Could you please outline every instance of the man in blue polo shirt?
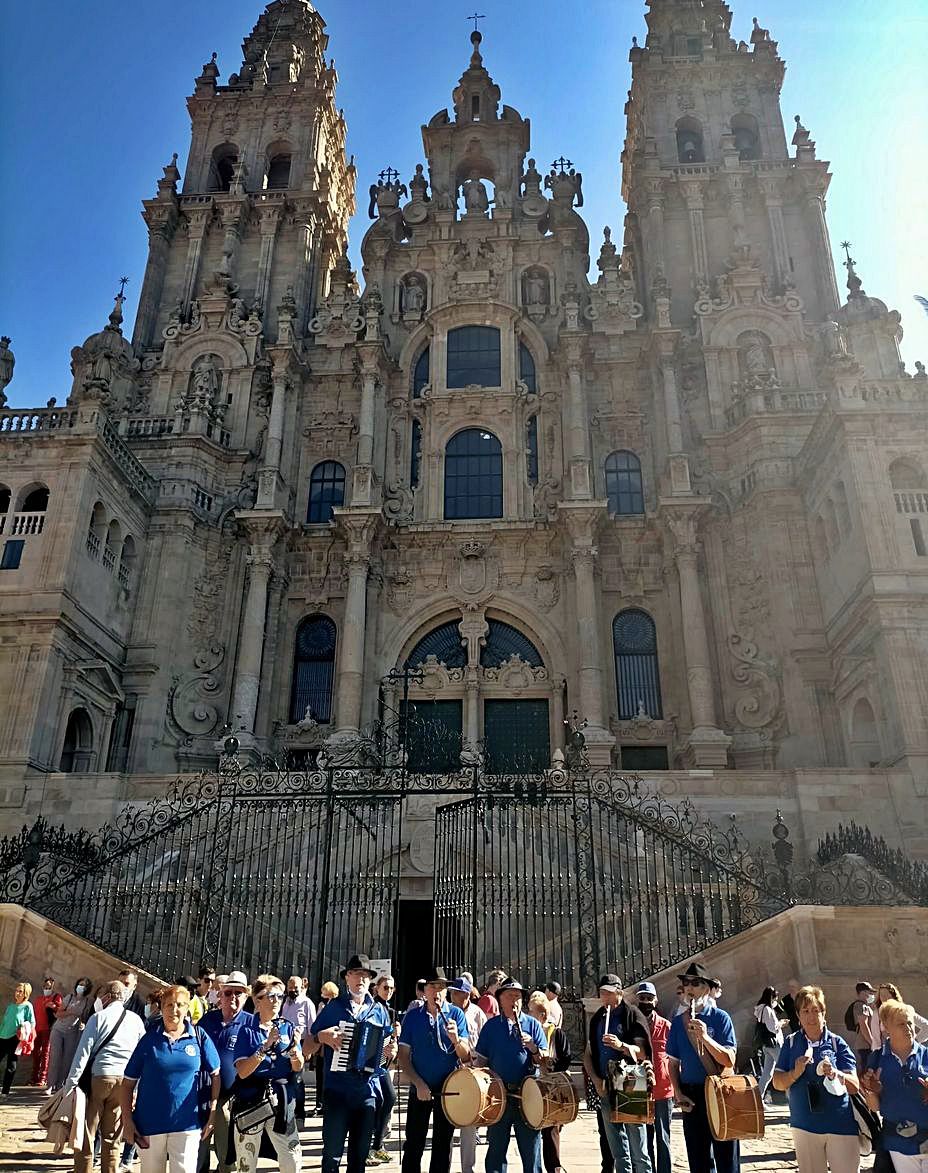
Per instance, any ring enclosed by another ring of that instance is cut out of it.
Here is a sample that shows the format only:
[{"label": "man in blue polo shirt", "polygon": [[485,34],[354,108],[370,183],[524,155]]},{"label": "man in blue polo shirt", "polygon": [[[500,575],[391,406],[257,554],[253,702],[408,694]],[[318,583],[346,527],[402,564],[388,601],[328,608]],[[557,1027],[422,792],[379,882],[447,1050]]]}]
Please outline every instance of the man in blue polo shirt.
[{"label": "man in blue polo shirt", "polygon": [[401,1173],[420,1173],[430,1117],[433,1131],[429,1173],[449,1173],[453,1142],[453,1127],[441,1107],[441,1089],[447,1075],[471,1055],[466,1018],[462,1010],[444,1001],[448,980],[444,969],[435,968],[425,978],[424,1003],[408,1010],[403,1020],[401,1040],[399,1046],[399,1068],[408,1078],[415,1093],[409,1096]]},{"label": "man in blue polo shirt", "polygon": [[700,1052],[718,1069],[735,1064],[736,1038],[732,1020],[726,1012],[708,1004],[711,976],[701,963],[693,963],[679,978],[688,1010],[673,1019],[666,1048],[669,1070],[675,1101],[681,1110],[690,1173],[709,1173],[714,1153],[716,1173],[735,1173],[739,1168],[738,1141],[721,1142],[714,1139],[710,1131],[705,1094],[705,1083],[708,1073]]},{"label": "man in blue polo shirt", "polygon": [[[234,1053],[240,1029],[251,1023],[254,1016],[243,1009],[249,990],[246,975],[240,971],[232,971],[225,980],[219,993],[219,1008],[207,1012],[198,1023],[199,1027],[213,1042],[219,1055],[221,1086],[215,1119],[213,1142],[218,1162],[218,1173],[231,1173],[234,1165],[229,1152],[229,1105],[236,1076]],[[209,1168],[210,1137],[201,1142],[198,1169],[205,1170]]]},{"label": "man in blue polo shirt", "polygon": [[336,1173],[348,1140],[347,1173],[364,1173],[371,1146],[382,1065],[373,1073],[354,1071],[331,1071],[335,1052],[341,1048],[343,1037],[342,1023],[369,1023],[383,1028],[386,1040],[380,1064],[389,1062],[397,1051],[388,1013],[369,993],[370,982],[376,975],[366,954],[353,955],[341,973],[343,984],[338,997],[328,1002],[315,1019],[306,1050],[311,1055],[324,1046],[325,1083],[324,1089],[322,1173]]},{"label": "man in blue polo shirt", "polygon": [[[523,986],[513,979],[507,979],[497,987],[496,996],[500,1013],[487,1021],[480,1033],[477,1043],[478,1061],[497,1074],[505,1083],[508,1091],[519,1093],[523,1079],[537,1073],[539,1063],[547,1056],[546,1038],[540,1021],[522,1012]],[[523,1167],[523,1173],[541,1173],[541,1133],[526,1124],[514,1099],[509,1098],[502,1118],[487,1130],[487,1152],[485,1160],[485,1173],[505,1173],[507,1165],[506,1157],[511,1133],[514,1129]]]}]

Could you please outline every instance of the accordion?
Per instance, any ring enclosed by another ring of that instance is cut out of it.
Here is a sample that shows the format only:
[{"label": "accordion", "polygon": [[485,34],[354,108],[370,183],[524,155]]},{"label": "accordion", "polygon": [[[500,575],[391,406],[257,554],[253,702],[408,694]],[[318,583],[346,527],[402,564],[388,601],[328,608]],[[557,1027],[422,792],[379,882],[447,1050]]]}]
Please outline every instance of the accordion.
[{"label": "accordion", "polygon": [[333,1054],[331,1071],[337,1073],[371,1074],[380,1066],[386,1029],[383,1025],[362,1020],[358,1021],[343,1020],[338,1025],[342,1044]]}]

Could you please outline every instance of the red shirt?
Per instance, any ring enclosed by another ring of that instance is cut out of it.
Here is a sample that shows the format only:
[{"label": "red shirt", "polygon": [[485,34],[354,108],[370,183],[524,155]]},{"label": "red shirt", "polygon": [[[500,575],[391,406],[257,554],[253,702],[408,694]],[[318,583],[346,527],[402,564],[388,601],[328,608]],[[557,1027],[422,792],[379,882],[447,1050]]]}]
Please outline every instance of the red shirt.
[{"label": "red shirt", "polygon": [[55,1018],[55,1012],[62,1002],[62,995],[56,992],[49,995],[41,994],[34,998],[36,1025],[36,1033],[49,1033]]},{"label": "red shirt", "polygon": [[478,1005],[483,1011],[489,1019],[499,1015],[500,1011],[495,997],[492,994],[486,993],[478,1000]]},{"label": "red shirt", "polygon": [[668,1020],[655,1013],[647,1019],[650,1030],[652,1049],[652,1059],[656,1080],[653,1096],[655,1100],[666,1100],[672,1097],[672,1085],[670,1080],[666,1047],[671,1024]]}]

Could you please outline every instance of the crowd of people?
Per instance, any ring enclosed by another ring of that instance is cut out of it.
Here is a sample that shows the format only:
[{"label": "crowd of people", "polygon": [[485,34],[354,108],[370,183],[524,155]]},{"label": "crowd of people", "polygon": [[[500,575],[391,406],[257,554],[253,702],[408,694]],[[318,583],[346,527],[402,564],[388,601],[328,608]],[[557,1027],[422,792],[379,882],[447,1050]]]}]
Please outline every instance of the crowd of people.
[{"label": "crowd of people", "polygon": [[[541,1072],[567,1072],[574,1060],[556,980],[532,992],[501,970],[491,971],[480,988],[470,972],[451,978],[439,967],[422,977],[404,1013],[394,1010],[395,980],[358,954],[321,990],[318,1005],[309,997],[305,977],[219,973],[210,967],[140,999],[132,969],[98,986],[81,977],[66,994],[49,975],[34,999],[29,982],[19,982],[0,1022],[2,1093],[9,1096],[19,1057],[32,1053],[32,1084],[66,1097],[83,1095],[83,1126],[74,1154],[74,1173],[91,1173],[97,1158],[104,1173],[132,1170],[139,1161],[142,1173],[254,1173],[263,1154],[283,1173],[302,1173],[301,1123],[307,1115],[307,1086],[315,1082],[314,1112],[322,1117],[322,1173],[359,1173],[391,1159],[386,1149],[400,1084],[407,1089],[400,1173],[421,1173],[430,1128],[429,1173],[450,1173],[457,1131],[461,1173],[475,1173],[479,1126],[454,1124],[443,1109],[442,1088],[460,1066],[487,1067],[507,1089],[506,1109],[486,1127],[485,1173],[506,1173],[509,1142],[514,1135],[524,1173],[561,1173],[561,1124],[532,1128],[518,1102],[523,1079]],[[757,1075],[757,1094],[769,1106],[772,1091],[785,1093],[799,1173],[859,1173],[864,1130],[876,1142],[875,1173],[928,1173],[928,1021],[905,1002],[896,984],[860,981],[843,1017],[844,1037],[828,1025],[822,988],[791,981],[785,995],[765,986],[754,1010],[753,1033],[741,1052]],[[676,1005],[659,1014],[657,988],[643,981],[628,998],[620,975],[605,973],[599,983],[600,1006],[586,1025],[582,1062],[588,1107],[596,1113],[603,1173],[671,1173],[671,1117],[678,1108],[690,1173],[736,1173],[740,1160],[738,1139],[718,1140],[711,1124],[706,1082],[713,1072],[733,1071],[739,1053],[733,1018],[720,1006],[722,983],[697,961],[680,974]],[[647,1068],[649,1115],[617,1121],[611,1107],[610,1077],[617,1063]]]}]

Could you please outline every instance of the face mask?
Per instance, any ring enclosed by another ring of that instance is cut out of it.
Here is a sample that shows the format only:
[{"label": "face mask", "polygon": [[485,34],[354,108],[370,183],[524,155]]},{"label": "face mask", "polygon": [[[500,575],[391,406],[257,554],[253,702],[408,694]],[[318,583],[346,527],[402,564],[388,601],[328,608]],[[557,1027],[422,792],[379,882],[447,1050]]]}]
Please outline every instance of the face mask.
[{"label": "face mask", "polygon": [[46,984],[44,987],[44,992],[47,994],[53,993],[54,987],[52,984]]},{"label": "face mask", "polygon": [[294,990],[287,990],[287,999],[291,1001],[295,1001],[298,996],[298,992]]},{"label": "face mask", "polygon": [[75,987],[75,992],[80,995],[84,995],[87,991],[87,986],[80,984]]},{"label": "face mask", "polygon": [[875,1003],[877,997],[873,994],[868,994],[866,998],[866,1003],[871,1004]]},{"label": "face mask", "polygon": [[150,1018],[154,1012],[153,1006],[147,1005],[144,1008],[144,1015],[146,1019]]},{"label": "face mask", "polygon": [[639,1008],[643,1014],[647,1017],[649,1017],[653,1015],[655,1011],[655,1007],[649,1004],[639,1005]]}]

